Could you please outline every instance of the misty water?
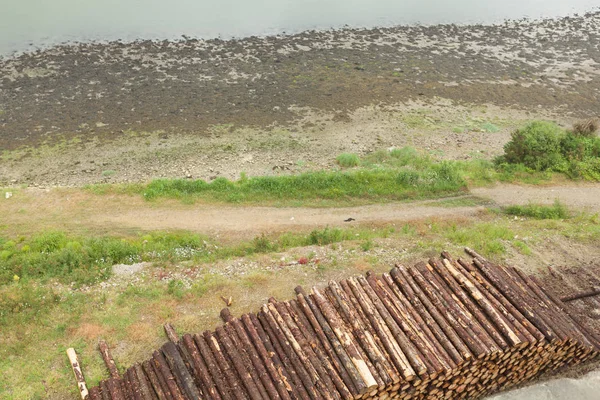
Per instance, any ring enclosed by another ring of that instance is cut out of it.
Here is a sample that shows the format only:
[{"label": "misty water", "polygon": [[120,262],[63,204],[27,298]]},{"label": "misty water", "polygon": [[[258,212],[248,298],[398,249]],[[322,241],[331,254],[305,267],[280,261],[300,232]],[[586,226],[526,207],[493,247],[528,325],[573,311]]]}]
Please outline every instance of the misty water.
[{"label": "misty water", "polygon": [[16,51],[31,50],[41,46],[71,41],[155,39],[175,39],[183,35],[202,38],[239,37],[316,29],[340,28],[346,25],[356,27],[386,26],[403,24],[472,23],[495,23],[507,19],[554,17],[589,11],[600,6],[600,0],[407,0],[169,0],[4,0],[0,16],[0,54],[6,55]]}]

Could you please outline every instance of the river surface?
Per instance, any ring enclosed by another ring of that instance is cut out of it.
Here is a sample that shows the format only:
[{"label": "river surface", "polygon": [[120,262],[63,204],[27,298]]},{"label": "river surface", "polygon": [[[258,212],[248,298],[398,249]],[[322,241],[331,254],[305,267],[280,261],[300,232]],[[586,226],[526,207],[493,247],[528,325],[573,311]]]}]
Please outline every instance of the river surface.
[{"label": "river surface", "polygon": [[406,0],[172,0],[3,0],[0,15],[0,55],[7,55],[16,51],[32,50],[42,46],[65,42],[98,40],[173,39],[183,35],[202,38],[224,37],[224,38],[295,32],[311,29],[326,29],[347,26],[358,27],[385,26],[402,24],[477,23],[495,23],[507,19],[554,17],[589,11],[599,7],[600,0]]}]

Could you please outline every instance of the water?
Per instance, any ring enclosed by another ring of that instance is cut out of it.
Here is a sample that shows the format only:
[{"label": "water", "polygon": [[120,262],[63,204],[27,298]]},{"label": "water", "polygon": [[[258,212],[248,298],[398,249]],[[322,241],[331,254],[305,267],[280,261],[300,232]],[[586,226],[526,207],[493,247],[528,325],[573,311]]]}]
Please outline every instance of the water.
[{"label": "water", "polygon": [[338,28],[345,25],[362,27],[404,24],[471,23],[493,23],[508,19],[555,17],[588,11],[600,6],[600,0],[378,0],[131,0],[3,0],[0,15],[0,54],[6,55],[10,53],[68,41],[113,40],[177,38],[183,35],[205,38],[222,37],[239,37],[316,29]]}]

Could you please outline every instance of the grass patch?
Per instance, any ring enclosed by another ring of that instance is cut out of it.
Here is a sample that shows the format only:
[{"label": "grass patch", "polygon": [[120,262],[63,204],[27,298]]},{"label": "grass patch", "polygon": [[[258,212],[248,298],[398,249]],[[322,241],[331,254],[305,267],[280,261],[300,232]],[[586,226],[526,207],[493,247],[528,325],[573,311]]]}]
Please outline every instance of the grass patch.
[{"label": "grass patch", "polygon": [[335,171],[321,171],[304,173],[300,175],[244,178],[237,181],[230,181],[224,178],[218,178],[209,183],[202,180],[161,179],[153,181],[144,188],[143,197],[151,201],[158,198],[174,198],[186,201],[197,199],[233,203],[261,203],[279,201],[285,203],[296,202],[307,202],[323,200],[349,201],[356,198],[365,201],[384,201],[432,198],[461,193],[466,190],[466,183],[460,174],[455,164],[447,162],[425,164],[421,169],[410,165],[403,168],[367,168],[343,172]]},{"label": "grass patch", "polygon": [[508,206],[503,209],[504,214],[537,219],[568,219],[571,215],[567,207],[557,199],[551,206],[537,204],[519,205]]},{"label": "grass patch", "polygon": [[351,153],[343,153],[339,155],[338,155],[336,159],[336,161],[341,167],[346,168],[355,167],[359,165],[360,163],[360,158],[357,154]]}]

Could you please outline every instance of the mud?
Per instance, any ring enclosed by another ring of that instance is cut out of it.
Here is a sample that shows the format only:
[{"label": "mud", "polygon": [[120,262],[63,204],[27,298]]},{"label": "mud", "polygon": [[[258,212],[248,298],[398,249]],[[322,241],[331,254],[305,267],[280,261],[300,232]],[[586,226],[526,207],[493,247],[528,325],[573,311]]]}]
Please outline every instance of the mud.
[{"label": "mud", "polygon": [[555,110],[566,116],[591,116],[600,110],[600,12],[554,20],[508,22],[501,25],[439,25],[360,30],[310,31],[291,36],[253,37],[231,41],[214,40],[154,41],[96,43],[61,46],[0,60],[0,148],[5,150],[75,137],[110,139],[119,138],[126,130],[141,131],[163,130],[165,134],[190,133],[202,137],[210,126],[226,124],[264,128],[288,124],[298,118],[297,107],[332,112],[339,119],[347,118],[347,113],[370,104],[394,104],[411,100],[429,101],[441,97],[459,103],[485,103],[534,111],[541,109]]}]

